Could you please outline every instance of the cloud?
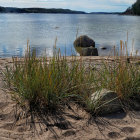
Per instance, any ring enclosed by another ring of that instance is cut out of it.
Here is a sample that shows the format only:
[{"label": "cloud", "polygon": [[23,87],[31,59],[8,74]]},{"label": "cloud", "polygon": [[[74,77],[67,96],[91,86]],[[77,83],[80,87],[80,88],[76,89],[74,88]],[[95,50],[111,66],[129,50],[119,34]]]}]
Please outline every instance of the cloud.
[{"label": "cloud", "polygon": [[137,0],[110,0],[111,2],[118,3],[123,3],[128,4],[132,4]]},{"label": "cloud", "polygon": [[106,12],[115,11],[123,11],[135,2],[137,0],[4,0],[4,3],[3,0],[0,0],[0,5],[5,6],[23,7],[37,7],[54,8],[67,8],[75,10],[81,10],[89,12],[94,11],[108,11]]}]

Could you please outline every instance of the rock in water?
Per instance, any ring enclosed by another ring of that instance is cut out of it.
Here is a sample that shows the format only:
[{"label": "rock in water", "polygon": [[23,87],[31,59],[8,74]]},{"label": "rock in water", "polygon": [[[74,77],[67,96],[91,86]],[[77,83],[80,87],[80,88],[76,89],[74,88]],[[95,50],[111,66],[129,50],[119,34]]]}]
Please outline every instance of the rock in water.
[{"label": "rock in water", "polygon": [[81,54],[81,56],[98,56],[98,52],[97,48],[91,47],[87,47],[89,48],[83,48]]},{"label": "rock in water", "polygon": [[91,102],[94,104],[99,106],[99,114],[106,115],[104,114],[114,113],[123,109],[122,108],[119,98],[118,100],[117,92],[116,94],[114,91],[112,91],[105,89],[100,90],[102,91],[97,91],[91,95]]},{"label": "rock in water", "polygon": [[106,47],[101,47],[102,50],[106,50],[108,48]]},{"label": "rock in water", "polygon": [[93,40],[87,36],[85,35],[78,37],[74,42],[74,46],[77,47],[91,47],[89,46],[95,47],[95,43],[94,40]]}]

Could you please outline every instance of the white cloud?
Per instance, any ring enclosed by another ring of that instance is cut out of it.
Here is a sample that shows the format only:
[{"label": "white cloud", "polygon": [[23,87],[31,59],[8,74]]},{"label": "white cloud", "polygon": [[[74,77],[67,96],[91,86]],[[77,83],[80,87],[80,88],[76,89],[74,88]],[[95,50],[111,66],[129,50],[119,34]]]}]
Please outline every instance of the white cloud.
[{"label": "white cloud", "polygon": [[132,4],[137,0],[109,0],[112,2],[119,3]]},{"label": "white cloud", "polygon": [[77,10],[81,10],[90,12],[93,11],[108,11],[106,12],[115,11],[123,11],[135,2],[137,0],[0,0],[0,5],[5,6],[23,7],[37,7],[54,8],[67,8]]}]

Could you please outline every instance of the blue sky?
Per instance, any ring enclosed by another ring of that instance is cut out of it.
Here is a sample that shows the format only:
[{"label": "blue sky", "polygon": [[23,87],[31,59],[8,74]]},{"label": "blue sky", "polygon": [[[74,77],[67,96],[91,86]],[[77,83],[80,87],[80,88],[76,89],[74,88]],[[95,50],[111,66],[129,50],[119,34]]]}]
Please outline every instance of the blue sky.
[{"label": "blue sky", "polygon": [[52,8],[66,8],[74,10],[80,10],[88,12],[120,12],[125,10],[135,2],[137,0],[0,0],[0,4],[1,6],[16,7],[35,7]]}]

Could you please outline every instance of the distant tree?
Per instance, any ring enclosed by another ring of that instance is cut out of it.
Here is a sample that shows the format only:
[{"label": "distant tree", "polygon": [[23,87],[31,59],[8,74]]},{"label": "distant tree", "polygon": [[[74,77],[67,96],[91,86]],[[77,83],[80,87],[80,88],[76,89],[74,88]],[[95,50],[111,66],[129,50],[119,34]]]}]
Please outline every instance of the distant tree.
[{"label": "distant tree", "polygon": [[132,9],[135,15],[140,15],[140,0],[136,0],[138,1],[136,3],[132,5]]},{"label": "distant tree", "polygon": [[126,10],[124,14],[129,14],[136,15],[140,15],[140,0],[138,0],[131,6],[133,7],[130,7]]},{"label": "distant tree", "polygon": [[5,8],[0,6],[0,12],[2,12],[0,13],[5,12]]},{"label": "distant tree", "polygon": [[1,7],[0,5],[0,13],[62,13],[66,14],[64,13],[77,14],[85,14],[85,12],[81,11],[76,11],[68,9],[58,9],[52,8],[48,9],[42,8],[19,8],[5,7]]}]

